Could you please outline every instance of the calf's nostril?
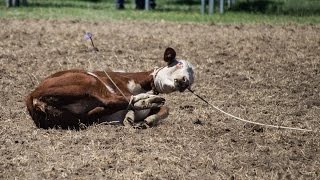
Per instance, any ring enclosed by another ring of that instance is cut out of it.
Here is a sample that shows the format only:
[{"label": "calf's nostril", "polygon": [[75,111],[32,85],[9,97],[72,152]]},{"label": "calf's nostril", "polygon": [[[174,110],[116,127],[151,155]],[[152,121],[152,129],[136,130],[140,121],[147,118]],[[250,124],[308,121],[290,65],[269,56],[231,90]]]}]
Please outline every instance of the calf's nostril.
[{"label": "calf's nostril", "polygon": [[174,81],[177,87],[179,87],[184,88],[189,86],[189,82],[188,78],[186,78],[185,76],[179,79],[174,79]]},{"label": "calf's nostril", "polygon": [[188,80],[184,75],[183,80],[183,82],[187,82]]}]

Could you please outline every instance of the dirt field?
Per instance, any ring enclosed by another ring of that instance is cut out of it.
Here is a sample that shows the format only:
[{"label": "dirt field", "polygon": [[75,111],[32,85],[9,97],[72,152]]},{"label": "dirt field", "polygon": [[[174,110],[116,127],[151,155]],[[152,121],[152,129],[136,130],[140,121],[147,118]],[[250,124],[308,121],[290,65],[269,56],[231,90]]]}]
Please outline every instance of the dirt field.
[{"label": "dirt field", "polygon": [[[14,20],[0,19],[0,99],[0,179],[166,179],[320,179],[320,53],[320,25],[214,25],[140,22],[101,22],[95,23],[76,21]],[[137,130],[118,126],[96,125],[80,131],[62,130],[53,129],[49,130],[37,129],[26,111],[24,97],[35,88],[41,79],[59,70],[75,68],[84,68],[88,70],[109,68],[128,71],[148,70],[164,64],[162,60],[163,52],[168,45],[176,49],[178,58],[186,59],[193,63],[196,69],[196,81],[192,89],[215,105],[232,114],[246,119],[269,124],[311,129],[315,132],[305,132],[267,128],[236,121],[211,108],[188,92],[166,95],[167,104],[171,109],[170,116],[157,127],[144,130]],[[97,61],[91,50],[90,42],[82,40],[85,30],[94,33],[95,43],[100,50],[100,57]]]}]

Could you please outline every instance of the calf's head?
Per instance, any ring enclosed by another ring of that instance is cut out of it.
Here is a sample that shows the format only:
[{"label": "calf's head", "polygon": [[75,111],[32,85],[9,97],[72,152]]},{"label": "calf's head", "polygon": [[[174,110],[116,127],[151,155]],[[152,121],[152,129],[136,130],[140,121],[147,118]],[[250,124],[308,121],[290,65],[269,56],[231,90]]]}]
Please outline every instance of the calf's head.
[{"label": "calf's head", "polygon": [[161,93],[170,93],[176,91],[184,92],[182,91],[184,91],[191,86],[194,80],[194,73],[192,65],[188,62],[184,60],[177,60],[176,58],[176,54],[175,50],[171,48],[167,48],[165,51],[164,56],[164,61],[167,62],[167,66],[163,67],[154,72],[153,77],[154,75],[154,84],[157,91]]}]

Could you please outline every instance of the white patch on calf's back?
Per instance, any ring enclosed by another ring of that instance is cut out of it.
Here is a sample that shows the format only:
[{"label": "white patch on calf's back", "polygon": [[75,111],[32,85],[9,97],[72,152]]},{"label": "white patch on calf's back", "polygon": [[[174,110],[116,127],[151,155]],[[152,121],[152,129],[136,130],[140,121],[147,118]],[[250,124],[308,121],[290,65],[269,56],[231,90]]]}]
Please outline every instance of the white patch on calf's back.
[{"label": "white patch on calf's back", "polygon": [[140,94],[141,93],[145,93],[146,91],[142,88],[140,84],[135,83],[135,82],[134,80],[130,80],[127,85],[128,90],[134,95]]},{"label": "white patch on calf's back", "polygon": [[106,87],[111,93],[115,94],[115,92],[113,88],[108,85],[106,85]]},{"label": "white patch on calf's back", "polygon": [[86,73],[98,79],[108,90],[110,92],[114,94],[115,94],[115,93],[114,89],[103,81],[95,74],[91,72],[88,72]]}]

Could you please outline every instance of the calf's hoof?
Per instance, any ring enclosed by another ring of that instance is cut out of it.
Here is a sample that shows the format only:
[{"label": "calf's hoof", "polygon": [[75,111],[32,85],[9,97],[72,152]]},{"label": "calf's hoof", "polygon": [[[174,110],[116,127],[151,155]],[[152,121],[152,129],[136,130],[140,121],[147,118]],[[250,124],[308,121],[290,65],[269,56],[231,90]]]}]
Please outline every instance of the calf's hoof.
[{"label": "calf's hoof", "polygon": [[146,129],[150,127],[146,122],[142,121],[142,122],[135,123],[133,126],[133,128],[138,129]]},{"label": "calf's hoof", "polygon": [[141,94],[134,96],[132,101],[133,103],[133,108],[136,110],[151,109],[158,108],[164,105],[165,101],[165,99],[161,97],[156,95],[144,94]]},{"label": "calf's hoof", "polygon": [[134,111],[133,110],[129,110],[126,115],[124,119],[123,124],[125,126],[133,126],[134,120]]}]

